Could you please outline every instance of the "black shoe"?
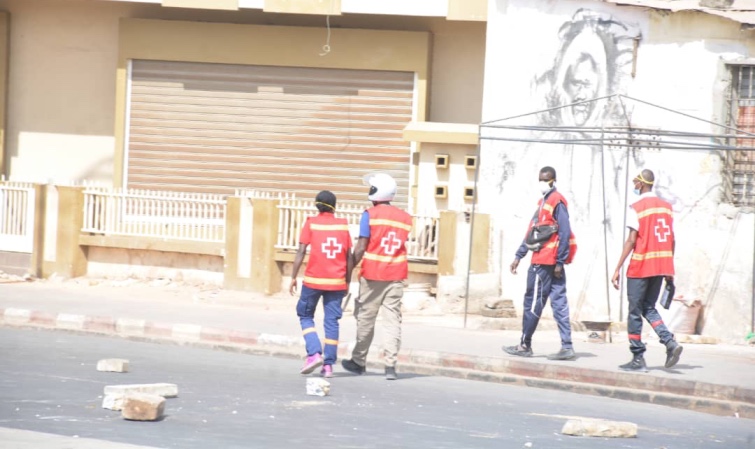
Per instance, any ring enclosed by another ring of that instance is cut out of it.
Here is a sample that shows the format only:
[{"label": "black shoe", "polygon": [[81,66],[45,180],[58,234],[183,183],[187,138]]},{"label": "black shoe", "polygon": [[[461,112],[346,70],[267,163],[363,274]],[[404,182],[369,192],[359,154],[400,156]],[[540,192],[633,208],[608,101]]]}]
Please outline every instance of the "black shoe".
[{"label": "black shoe", "polygon": [[639,372],[648,372],[648,370],[643,355],[634,355],[631,361],[625,364],[619,366],[620,369],[624,371]]},{"label": "black shoe", "polygon": [[366,371],[365,367],[359,365],[355,362],[350,359],[345,359],[347,360],[342,360],[341,364],[343,368],[347,371],[357,375],[363,375]]},{"label": "black shoe", "polygon": [[547,359],[552,360],[564,361],[567,360],[573,360],[576,356],[575,352],[574,352],[573,348],[562,348],[558,353],[552,354],[547,356]]},{"label": "black shoe", "polygon": [[397,375],[395,367],[390,367],[386,366],[385,369],[385,374],[386,380],[395,380],[397,379]]},{"label": "black shoe", "polygon": [[533,353],[531,348],[520,345],[514,346],[506,346],[502,347],[502,350],[511,355],[519,356],[524,357],[532,357]]},{"label": "black shoe", "polygon": [[681,354],[683,350],[683,346],[679,345],[674,339],[667,344],[667,355],[665,363],[665,368],[670,368],[677,364],[680,358]]}]

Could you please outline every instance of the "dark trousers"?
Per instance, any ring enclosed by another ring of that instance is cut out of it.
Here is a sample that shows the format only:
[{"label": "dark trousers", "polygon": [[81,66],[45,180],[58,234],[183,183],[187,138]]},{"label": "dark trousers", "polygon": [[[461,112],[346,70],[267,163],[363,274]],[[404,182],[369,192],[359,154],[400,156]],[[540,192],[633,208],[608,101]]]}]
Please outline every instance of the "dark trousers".
[{"label": "dark trousers", "polygon": [[564,269],[563,276],[557,280],[553,275],[555,265],[531,265],[528,270],[527,283],[527,288],[524,296],[523,331],[520,344],[526,347],[531,347],[532,337],[536,329],[543,310],[550,297],[554,317],[558,325],[562,348],[567,349],[572,347],[569,307],[566,295],[566,275]]},{"label": "dark trousers", "polygon": [[664,345],[673,340],[674,336],[667,327],[655,307],[664,279],[664,275],[645,278],[627,278],[627,292],[629,309],[627,326],[631,352],[636,355],[642,355],[646,350],[645,344],[641,341],[643,318],[648,321]]},{"label": "dark trousers", "polygon": [[339,334],[339,320],[342,316],[342,300],[347,292],[346,290],[332,291],[313,289],[302,284],[301,295],[296,307],[302,329],[308,357],[317,353],[323,354],[322,346],[315,327],[314,316],[317,305],[321,296],[323,297],[325,339],[324,365],[333,365],[337,358],[337,354]]}]

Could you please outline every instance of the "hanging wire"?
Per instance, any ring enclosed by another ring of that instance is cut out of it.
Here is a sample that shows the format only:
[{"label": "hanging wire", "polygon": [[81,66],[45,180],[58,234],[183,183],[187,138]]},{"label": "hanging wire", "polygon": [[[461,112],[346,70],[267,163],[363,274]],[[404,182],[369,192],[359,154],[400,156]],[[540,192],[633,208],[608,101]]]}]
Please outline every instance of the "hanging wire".
[{"label": "hanging wire", "polygon": [[320,56],[324,56],[330,53],[331,49],[330,44],[331,33],[330,22],[330,15],[327,15],[326,18],[327,35],[326,39],[326,43],[323,45],[321,54],[320,52],[319,54]]}]

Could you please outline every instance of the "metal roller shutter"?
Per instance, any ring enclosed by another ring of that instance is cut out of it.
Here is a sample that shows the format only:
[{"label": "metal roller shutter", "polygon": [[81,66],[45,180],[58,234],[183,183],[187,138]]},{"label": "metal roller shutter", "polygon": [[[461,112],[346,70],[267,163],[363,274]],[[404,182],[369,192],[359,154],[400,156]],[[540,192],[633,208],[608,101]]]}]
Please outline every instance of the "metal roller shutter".
[{"label": "metal roller shutter", "polygon": [[319,190],[330,189],[342,200],[366,200],[366,188],[361,181],[364,174],[379,171],[392,174],[400,185],[396,202],[406,206],[410,171],[410,145],[402,139],[402,130],[412,118],[414,74],[403,72],[321,69],[134,60],[132,64],[129,99],[126,171],[126,181],[129,188],[232,194],[235,189],[259,189],[292,192],[302,198],[312,198]]}]

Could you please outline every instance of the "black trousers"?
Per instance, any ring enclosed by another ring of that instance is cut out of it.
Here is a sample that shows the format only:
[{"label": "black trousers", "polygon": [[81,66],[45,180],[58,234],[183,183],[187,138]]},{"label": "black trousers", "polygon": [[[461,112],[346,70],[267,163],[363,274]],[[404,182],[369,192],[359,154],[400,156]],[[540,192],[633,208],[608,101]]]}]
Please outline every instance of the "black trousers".
[{"label": "black trousers", "polygon": [[663,282],[665,276],[656,276],[645,278],[627,278],[627,290],[629,309],[627,326],[631,352],[636,355],[642,355],[646,350],[646,346],[641,340],[643,318],[648,321],[664,345],[673,340],[674,336],[664,323],[655,306],[658,299]]}]

